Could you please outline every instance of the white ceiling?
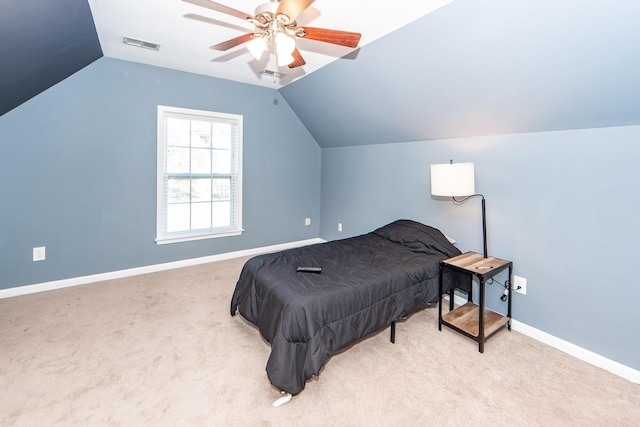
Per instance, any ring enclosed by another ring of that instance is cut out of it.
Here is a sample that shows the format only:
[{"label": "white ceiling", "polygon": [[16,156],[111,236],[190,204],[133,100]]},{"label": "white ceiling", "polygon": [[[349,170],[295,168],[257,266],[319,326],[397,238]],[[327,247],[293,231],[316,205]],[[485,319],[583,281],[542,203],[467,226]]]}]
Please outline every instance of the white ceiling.
[{"label": "white ceiling", "polygon": [[[88,0],[104,56],[268,87],[280,87],[300,78],[350,53],[348,60],[357,60],[357,50],[316,41],[297,39],[297,45],[307,65],[294,69],[280,67],[276,71],[286,74],[278,81],[274,82],[272,77],[260,73],[266,69],[274,70],[273,55],[266,55],[259,61],[255,60],[242,44],[225,52],[210,50],[210,46],[252,31],[251,24],[235,17],[178,0]],[[317,0],[297,18],[298,25],[357,32],[363,34],[359,46],[363,46],[453,1],[449,0],[356,0],[352,1],[336,0]],[[265,0],[218,0],[222,4],[252,15],[256,7]],[[156,51],[125,45],[121,42],[124,36],[160,44],[160,50]]]}]

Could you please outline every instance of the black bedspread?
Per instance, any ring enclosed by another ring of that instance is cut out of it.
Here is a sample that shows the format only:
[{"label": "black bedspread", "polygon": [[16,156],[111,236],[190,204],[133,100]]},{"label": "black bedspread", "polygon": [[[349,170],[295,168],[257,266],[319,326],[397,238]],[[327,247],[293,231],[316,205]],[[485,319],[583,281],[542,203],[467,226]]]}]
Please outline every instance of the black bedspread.
[{"label": "black bedspread", "polygon": [[[239,313],[259,328],[261,334],[272,346],[266,370],[271,383],[279,389],[295,395],[304,389],[306,380],[317,374],[332,354],[365,336],[388,326],[391,322],[417,311],[438,300],[438,283],[439,261],[461,254],[437,229],[409,220],[399,220],[367,234],[356,237],[253,257],[244,266],[231,301],[231,314]],[[444,291],[454,288],[468,288],[469,282],[451,274],[445,274]],[[321,274],[295,272],[298,266],[315,266],[323,268]]]}]

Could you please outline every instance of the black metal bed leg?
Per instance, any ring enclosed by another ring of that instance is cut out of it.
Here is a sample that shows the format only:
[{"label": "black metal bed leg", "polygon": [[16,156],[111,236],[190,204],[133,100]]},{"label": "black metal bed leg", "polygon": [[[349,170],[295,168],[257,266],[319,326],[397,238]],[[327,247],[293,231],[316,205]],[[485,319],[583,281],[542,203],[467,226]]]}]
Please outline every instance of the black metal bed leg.
[{"label": "black metal bed leg", "polygon": [[395,343],[395,337],[396,321],[392,321],[391,323],[390,330],[390,341],[391,343]]}]

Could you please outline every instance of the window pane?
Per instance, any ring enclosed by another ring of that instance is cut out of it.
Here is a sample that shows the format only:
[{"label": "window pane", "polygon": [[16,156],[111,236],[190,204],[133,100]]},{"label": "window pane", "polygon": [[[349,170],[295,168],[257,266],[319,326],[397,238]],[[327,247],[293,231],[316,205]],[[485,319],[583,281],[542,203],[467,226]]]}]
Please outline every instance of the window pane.
[{"label": "window pane", "polygon": [[167,137],[167,146],[190,146],[190,120],[174,118],[167,118],[167,125],[166,129]]},{"label": "window pane", "polygon": [[207,149],[197,149],[193,148],[191,156],[191,173],[202,173],[211,174],[211,150]]},{"label": "window pane", "polygon": [[213,123],[213,139],[212,144],[213,148],[226,149],[231,149],[232,131],[232,125],[227,123]]},{"label": "window pane", "polygon": [[231,208],[231,202],[213,202],[213,214],[212,223],[213,227],[231,227],[231,214],[230,216]]},{"label": "window pane", "polygon": [[194,178],[192,181],[192,202],[210,202],[212,197],[212,193],[211,188],[212,187],[211,178]]},{"label": "window pane", "polygon": [[167,179],[167,202],[171,203],[190,202],[190,179],[172,178]]},{"label": "window pane", "polygon": [[166,224],[167,232],[187,231],[190,227],[189,217],[190,209],[190,204],[169,204],[167,207]]},{"label": "window pane", "polygon": [[167,149],[166,172],[171,173],[189,173],[189,160],[190,152],[189,148],[184,148],[170,147]]},{"label": "window pane", "polygon": [[207,203],[196,203],[192,204],[191,229],[207,229],[211,228],[211,202]]},{"label": "window pane", "polygon": [[213,172],[220,174],[226,174],[231,173],[231,150],[213,150]]},{"label": "window pane", "polygon": [[194,120],[190,123],[192,124],[191,131],[191,145],[194,147],[210,147],[212,138],[211,133],[211,122],[207,121],[198,121]]},{"label": "window pane", "polygon": [[217,178],[213,180],[212,193],[212,200],[222,200],[226,201],[230,200],[230,186],[231,178]]}]

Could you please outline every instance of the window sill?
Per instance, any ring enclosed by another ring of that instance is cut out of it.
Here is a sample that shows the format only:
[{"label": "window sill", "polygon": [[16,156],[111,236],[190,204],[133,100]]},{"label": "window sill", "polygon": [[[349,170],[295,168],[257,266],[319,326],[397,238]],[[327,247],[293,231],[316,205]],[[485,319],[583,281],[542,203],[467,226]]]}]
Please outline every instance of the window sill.
[{"label": "window sill", "polygon": [[177,243],[215,238],[235,236],[241,235],[244,231],[244,229],[239,229],[241,230],[237,230],[226,232],[213,234],[184,236],[171,237],[157,238],[155,240],[158,245]]}]

